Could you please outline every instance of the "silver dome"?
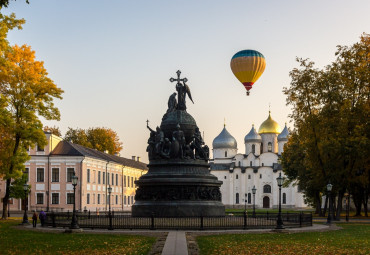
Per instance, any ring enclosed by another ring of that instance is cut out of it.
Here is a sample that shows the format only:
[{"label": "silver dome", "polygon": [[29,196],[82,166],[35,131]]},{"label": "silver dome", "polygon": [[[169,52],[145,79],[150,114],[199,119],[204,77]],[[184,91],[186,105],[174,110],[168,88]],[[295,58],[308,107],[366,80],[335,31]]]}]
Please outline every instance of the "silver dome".
[{"label": "silver dome", "polygon": [[245,143],[250,142],[261,142],[262,140],[261,136],[257,133],[254,127],[254,125],[252,125],[252,127],[249,133],[245,136],[244,141]]},{"label": "silver dome", "polygon": [[289,131],[286,124],[285,125],[285,126],[282,132],[278,135],[277,139],[279,140],[277,141],[286,141],[288,140],[289,132]]},{"label": "silver dome", "polygon": [[221,133],[214,139],[212,144],[213,148],[213,149],[217,149],[221,148],[226,149],[224,148],[237,149],[237,143],[234,137],[226,130],[225,125]]}]

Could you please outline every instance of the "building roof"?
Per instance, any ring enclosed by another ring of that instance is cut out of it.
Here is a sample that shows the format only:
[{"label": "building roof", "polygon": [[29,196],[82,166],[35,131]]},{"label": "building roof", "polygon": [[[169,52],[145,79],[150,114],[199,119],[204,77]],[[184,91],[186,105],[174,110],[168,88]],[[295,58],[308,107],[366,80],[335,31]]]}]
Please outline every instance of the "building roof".
[{"label": "building roof", "polygon": [[278,135],[277,139],[279,140],[277,141],[286,141],[288,140],[289,132],[289,131],[286,124],[285,125],[285,126],[282,132]]},{"label": "building roof", "polygon": [[146,163],[141,162],[121,157],[101,152],[97,150],[89,148],[67,141],[61,141],[56,147],[50,154],[50,156],[82,156],[94,158],[106,161],[117,163],[126,166],[130,167],[144,170],[148,170]]},{"label": "building roof", "polygon": [[214,139],[212,145],[214,150],[215,149],[221,149],[219,148],[226,149],[224,148],[236,149],[237,147],[237,142],[235,138],[227,131],[225,125],[221,133]]},{"label": "building roof", "polygon": [[271,115],[269,111],[269,115],[268,117],[261,125],[258,132],[259,134],[268,133],[272,133],[279,134],[281,133],[281,129],[278,123],[271,118]]},{"label": "building roof", "polygon": [[257,133],[254,127],[254,125],[252,125],[252,127],[250,131],[245,137],[244,139],[245,143],[250,142],[261,142],[262,140],[261,136]]}]

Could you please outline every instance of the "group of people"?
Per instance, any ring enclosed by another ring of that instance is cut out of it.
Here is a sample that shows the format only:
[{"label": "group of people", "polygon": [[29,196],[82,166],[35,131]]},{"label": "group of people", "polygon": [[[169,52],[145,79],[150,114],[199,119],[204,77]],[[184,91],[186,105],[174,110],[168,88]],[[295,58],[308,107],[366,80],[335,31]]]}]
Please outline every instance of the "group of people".
[{"label": "group of people", "polygon": [[32,217],[33,225],[34,229],[36,226],[38,217],[40,220],[42,228],[45,224],[46,216],[46,214],[42,209],[39,215],[38,216],[36,211],[35,210]]}]

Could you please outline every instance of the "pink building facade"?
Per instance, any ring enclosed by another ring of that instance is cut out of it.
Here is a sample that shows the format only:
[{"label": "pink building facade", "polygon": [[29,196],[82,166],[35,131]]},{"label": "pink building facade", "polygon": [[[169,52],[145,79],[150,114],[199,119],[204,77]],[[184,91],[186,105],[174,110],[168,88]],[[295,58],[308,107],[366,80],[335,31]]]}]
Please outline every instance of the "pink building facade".
[{"label": "pink building facade", "polygon": [[[33,148],[28,151],[31,158],[25,165],[25,171],[28,175],[28,184],[31,185],[31,191],[28,197],[28,209],[40,211],[42,209],[48,211],[73,211],[73,193],[72,176],[75,174],[78,178],[78,182],[76,188],[76,209],[80,211],[86,210],[95,211],[103,211],[108,210],[109,204],[109,199],[112,210],[118,211],[130,211],[133,203],[136,189],[135,182],[139,177],[147,172],[147,168],[146,164],[135,160],[112,155],[65,141],[58,137],[49,133],[45,133],[49,144],[43,148]],[[11,199],[9,207],[10,211],[18,211],[23,209],[24,203],[19,199]],[[0,196],[4,198],[5,190],[5,181],[0,180]],[[109,198],[108,187],[113,188]],[[2,200],[0,205],[2,209]]]}]

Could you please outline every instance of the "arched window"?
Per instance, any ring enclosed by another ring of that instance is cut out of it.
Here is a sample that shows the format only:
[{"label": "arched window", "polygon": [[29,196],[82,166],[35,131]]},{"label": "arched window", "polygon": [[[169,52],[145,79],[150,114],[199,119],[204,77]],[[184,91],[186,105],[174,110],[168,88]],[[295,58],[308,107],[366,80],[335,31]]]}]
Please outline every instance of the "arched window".
[{"label": "arched window", "polygon": [[269,185],[264,185],[263,190],[264,193],[271,193],[271,186]]},{"label": "arched window", "polygon": [[236,204],[239,204],[239,193],[236,193]]},{"label": "arched window", "polygon": [[286,204],[286,193],[283,193],[283,202],[281,203]]},{"label": "arched window", "polygon": [[227,157],[227,151],[225,151],[225,157]]},{"label": "arched window", "polygon": [[272,152],[272,144],[270,141],[268,144],[268,152]]},{"label": "arched window", "polygon": [[236,179],[238,179],[238,174],[236,174]]},{"label": "arched window", "polygon": [[248,193],[248,204],[251,204],[251,193]]},{"label": "arched window", "polygon": [[256,154],[255,153],[255,144],[253,144],[252,147],[252,153]]}]

